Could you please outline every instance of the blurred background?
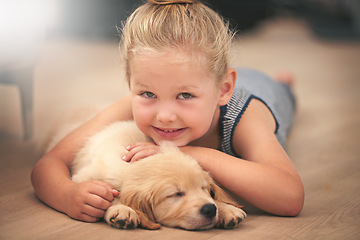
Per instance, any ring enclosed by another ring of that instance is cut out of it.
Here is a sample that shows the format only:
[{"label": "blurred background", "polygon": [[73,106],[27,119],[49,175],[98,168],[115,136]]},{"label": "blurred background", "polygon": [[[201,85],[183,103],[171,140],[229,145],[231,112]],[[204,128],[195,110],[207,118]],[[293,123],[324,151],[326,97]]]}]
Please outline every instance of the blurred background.
[{"label": "blurred background", "polygon": [[[43,125],[58,109],[72,107],[81,101],[98,102],[111,102],[125,94],[128,88],[123,80],[123,74],[118,49],[119,38],[116,29],[136,7],[144,1],[133,0],[0,0],[0,139],[30,139],[41,129]],[[344,52],[337,53],[329,52],[327,57],[321,57],[321,49],[327,51],[338,47],[353,46],[358,50],[360,35],[360,0],[208,0],[204,2],[217,11],[230,21],[231,27],[237,30],[238,35],[234,43],[233,60],[235,65],[254,67],[271,74],[278,69],[288,69],[300,76],[299,94],[305,95],[307,73],[309,61],[315,57],[325,61]],[[350,48],[343,57],[350,65],[358,64],[356,56]]]},{"label": "blurred background", "polygon": [[[239,230],[252,237],[263,239],[270,236],[294,239],[359,239],[360,147],[360,0],[202,0],[225,17],[237,32],[230,54],[231,65],[256,69],[274,77],[278,71],[290,71],[297,81],[294,87],[297,103],[294,126],[289,137],[286,150],[303,180],[306,194],[304,210],[299,218],[273,218],[266,214],[250,212],[245,228]],[[67,218],[39,203],[35,196],[29,180],[32,167],[40,157],[36,143],[47,130],[47,126],[55,121],[64,122],[69,119],[68,115],[85,106],[104,105],[115,101],[128,92],[118,48],[119,38],[116,28],[143,1],[137,0],[0,0],[0,184],[0,210],[3,215],[0,219],[0,239],[15,238],[20,235],[27,239],[42,239],[66,236],[74,231],[91,234],[98,228],[89,227],[89,231],[79,231],[82,223],[69,223]],[[19,230],[19,226],[28,226],[29,221],[38,227]],[[217,239],[223,237],[216,231],[213,236]],[[170,236],[166,229],[162,236]],[[45,221],[52,224],[43,227]]]}]

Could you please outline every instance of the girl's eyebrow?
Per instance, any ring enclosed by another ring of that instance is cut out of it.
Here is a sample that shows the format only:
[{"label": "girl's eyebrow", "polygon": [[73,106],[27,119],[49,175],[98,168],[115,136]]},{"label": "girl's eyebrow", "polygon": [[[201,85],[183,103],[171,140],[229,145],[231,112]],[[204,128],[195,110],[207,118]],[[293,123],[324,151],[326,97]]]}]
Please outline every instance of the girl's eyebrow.
[{"label": "girl's eyebrow", "polygon": [[[181,91],[187,91],[196,90],[200,89],[200,87],[195,85],[181,85],[179,86],[175,86],[175,88]],[[149,88],[149,86],[145,83],[140,82],[136,82],[135,85],[136,86],[142,88]]]},{"label": "girl's eyebrow", "polygon": [[136,81],[135,86],[143,88],[148,88],[149,86],[144,83],[138,82],[137,83]]},{"label": "girl's eyebrow", "polygon": [[187,85],[183,86],[177,87],[179,90],[184,91],[198,90],[200,87],[198,86],[188,86]]}]

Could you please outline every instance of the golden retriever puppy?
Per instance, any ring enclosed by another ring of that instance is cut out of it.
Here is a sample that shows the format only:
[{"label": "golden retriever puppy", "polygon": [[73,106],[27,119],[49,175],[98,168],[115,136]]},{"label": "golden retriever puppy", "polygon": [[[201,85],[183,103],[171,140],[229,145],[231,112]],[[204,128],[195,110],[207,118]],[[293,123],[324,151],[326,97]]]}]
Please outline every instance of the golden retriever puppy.
[{"label": "golden retriever puppy", "polygon": [[170,143],[162,144],[160,153],[146,158],[134,163],[124,162],[121,158],[127,151],[125,147],[131,144],[142,141],[148,141],[147,137],[139,130],[134,122],[118,122],[109,126],[89,139],[85,145],[76,156],[72,169],[72,179],[76,182],[92,180],[100,180],[112,184],[120,193],[112,203],[111,207],[106,211],[104,217],[107,223],[116,228],[126,229],[140,227],[147,229],[159,229],[161,225],[191,230],[202,230],[214,227],[223,228],[236,228],[247,215],[228,194],[218,186],[214,182],[207,172],[202,169],[195,159],[183,153]]}]

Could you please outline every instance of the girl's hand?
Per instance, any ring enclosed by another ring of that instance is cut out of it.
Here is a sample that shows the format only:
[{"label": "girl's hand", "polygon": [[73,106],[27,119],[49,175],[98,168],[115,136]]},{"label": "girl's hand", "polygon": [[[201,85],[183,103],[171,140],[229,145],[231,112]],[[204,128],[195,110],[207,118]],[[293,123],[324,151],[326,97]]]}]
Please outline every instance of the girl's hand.
[{"label": "girl's hand", "polygon": [[135,144],[127,146],[128,153],[122,157],[123,160],[127,162],[135,162],[144,158],[148,157],[157,153],[159,153],[160,149],[160,147],[154,143],[150,142],[140,142]]},{"label": "girl's hand", "polygon": [[66,204],[66,208],[65,213],[70,217],[79,220],[87,222],[95,222],[104,216],[105,211],[111,206],[111,203],[115,197],[119,195],[119,192],[113,188],[110,184],[100,181],[86,181],[88,182],[76,183],[72,184],[68,193]]}]

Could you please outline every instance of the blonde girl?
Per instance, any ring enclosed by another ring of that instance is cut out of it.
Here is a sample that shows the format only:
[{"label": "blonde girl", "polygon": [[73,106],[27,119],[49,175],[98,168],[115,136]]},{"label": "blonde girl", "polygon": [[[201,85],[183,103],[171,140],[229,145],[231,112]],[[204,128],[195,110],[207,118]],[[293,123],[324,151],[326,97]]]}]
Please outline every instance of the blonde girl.
[{"label": "blonde girl", "polygon": [[111,185],[97,180],[78,184],[71,181],[70,168],[75,154],[89,137],[111,123],[120,120],[134,120],[141,131],[151,138],[152,142],[138,143],[128,147],[129,152],[122,159],[129,162],[142,161],[145,157],[158,153],[158,143],[165,140],[174,142],[184,152],[194,157],[203,168],[221,185],[245,201],[267,212],[282,216],[296,216],[301,212],[304,200],[304,191],[302,182],[291,161],[284,150],[286,137],[291,126],[294,109],[294,100],[289,86],[292,81],[292,76],[281,76],[277,82],[254,70],[235,69],[228,67],[228,55],[233,34],[218,14],[197,0],[149,0],[129,17],[122,31],[121,50],[124,61],[127,79],[130,89],[130,94],[121,99],[72,132],[39,160],[32,172],[32,182],[37,195],[43,202],[75,219],[92,222],[101,218],[113,199],[118,193]]}]

